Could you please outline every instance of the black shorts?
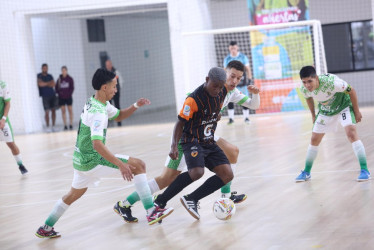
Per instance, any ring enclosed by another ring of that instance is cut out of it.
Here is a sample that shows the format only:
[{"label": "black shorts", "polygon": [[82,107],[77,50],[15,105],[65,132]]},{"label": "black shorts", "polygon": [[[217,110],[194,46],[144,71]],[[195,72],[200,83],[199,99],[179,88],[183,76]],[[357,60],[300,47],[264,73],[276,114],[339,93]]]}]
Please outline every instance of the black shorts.
[{"label": "black shorts", "polygon": [[66,106],[71,106],[73,101],[72,98],[65,99],[59,98],[59,106],[63,106],[68,105]]},{"label": "black shorts", "polygon": [[185,143],[181,144],[183,149],[184,155],[188,170],[197,167],[206,167],[211,171],[217,166],[225,164],[230,164],[226,156],[220,147],[216,143],[212,144],[202,144],[195,142],[190,143]]},{"label": "black shorts", "polygon": [[43,107],[45,111],[48,110],[54,109],[58,108],[58,102],[57,104],[58,100],[57,98],[54,94],[53,96],[44,97],[44,96],[42,97]]}]

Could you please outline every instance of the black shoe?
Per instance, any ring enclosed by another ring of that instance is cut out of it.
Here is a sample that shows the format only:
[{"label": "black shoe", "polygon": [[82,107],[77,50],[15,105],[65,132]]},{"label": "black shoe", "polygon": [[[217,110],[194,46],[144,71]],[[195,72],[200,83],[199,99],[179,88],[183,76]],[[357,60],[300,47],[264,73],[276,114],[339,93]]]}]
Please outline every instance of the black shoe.
[{"label": "black shoe", "polygon": [[64,126],[64,131],[67,131],[68,129],[68,127],[66,126]]},{"label": "black shoe", "polygon": [[113,210],[122,217],[125,221],[125,222],[130,223],[138,222],[138,220],[137,218],[132,216],[131,211],[131,206],[125,207],[120,206],[119,202],[117,202],[114,207]]},{"label": "black shoe", "polygon": [[230,118],[228,123],[226,124],[230,125],[234,123],[234,120]]},{"label": "black shoe", "polygon": [[200,218],[200,216],[198,212],[199,206],[199,202],[195,201],[196,200],[190,199],[187,195],[180,197],[180,200],[182,204],[191,215],[192,216],[196,219],[199,220]]},{"label": "black shoe", "polygon": [[73,130],[73,126],[71,125],[69,125],[69,129],[72,130]]},{"label": "black shoe", "polygon": [[250,122],[249,118],[245,118],[244,122],[247,124],[251,123]]},{"label": "black shoe", "polygon": [[236,192],[232,192],[230,198],[235,204],[241,203],[242,202],[247,199],[247,195],[243,194],[239,195],[235,195],[238,193]]},{"label": "black shoe", "polygon": [[49,231],[44,230],[44,228],[42,227],[40,227],[35,234],[37,237],[42,238],[56,238],[61,236],[58,232],[54,231],[54,228],[53,228]]},{"label": "black shoe", "polygon": [[26,174],[27,172],[28,174],[28,170],[25,168],[25,166],[21,164],[20,166],[19,164],[19,169],[22,175]]}]

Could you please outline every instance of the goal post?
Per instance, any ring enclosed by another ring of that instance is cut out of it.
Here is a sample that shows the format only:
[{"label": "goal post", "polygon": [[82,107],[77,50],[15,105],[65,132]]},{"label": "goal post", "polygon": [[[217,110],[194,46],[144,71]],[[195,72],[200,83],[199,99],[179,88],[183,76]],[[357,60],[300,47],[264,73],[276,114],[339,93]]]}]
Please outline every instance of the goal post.
[{"label": "goal post", "polygon": [[[252,76],[252,83],[261,88],[261,106],[255,113],[267,113],[302,110],[307,109],[307,105],[299,90],[301,83],[299,76],[300,68],[307,65],[312,65],[316,68],[317,74],[327,73],[326,59],[324,50],[321,23],[317,20],[309,20],[296,22],[231,28],[199,31],[182,33],[183,59],[179,62],[183,64],[184,86],[181,91],[191,91],[204,82],[206,76],[210,68],[216,66],[223,67],[223,60],[229,53],[228,47],[231,41],[236,41],[239,47],[239,51],[248,57]],[[236,106],[235,111],[239,115],[242,109]],[[176,102],[183,103],[183,99]]]}]

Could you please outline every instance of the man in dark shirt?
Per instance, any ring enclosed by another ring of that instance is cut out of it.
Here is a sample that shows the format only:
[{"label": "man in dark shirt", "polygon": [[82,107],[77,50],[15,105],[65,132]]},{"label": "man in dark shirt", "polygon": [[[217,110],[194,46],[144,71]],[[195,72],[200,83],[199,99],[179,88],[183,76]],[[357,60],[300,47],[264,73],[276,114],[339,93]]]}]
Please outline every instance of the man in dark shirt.
[{"label": "man in dark shirt", "polygon": [[179,175],[161,195],[158,195],[155,201],[162,209],[169,200],[193,182],[201,178],[204,173],[204,166],[216,174],[203,183],[200,187],[190,194],[181,197],[181,201],[183,205],[194,218],[199,219],[200,216],[197,210],[199,200],[211,194],[233,179],[233,173],[227,157],[214,140],[214,134],[219,118],[219,114],[226,95],[228,91],[224,85],[226,81],[226,73],[224,69],[217,67],[210,69],[206,82],[189,95],[185,101],[183,107],[178,116],[178,120],[175,125],[172,140],[171,149],[169,156],[173,159],[178,159],[178,142],[180,141],[183,149],[188,171]]},{"label": "man in dark shirt", "polygon": [[[42,72],[37,75],[37,82],[39,89],[39,95],[42,97],[44,110],[45,110],[45,119],[47,131],[48,132],[54,131],[55,122],[56,118],[56,114],[55,110],[57,106],[57,100],[54,88],[55,86],[55,82],[52,75],[48,74],[48,65],[46,64],[42,64]],[[50,109],[52,112],[52,130],[49,126],[49,113]]]},{"label": "man in dark shirt", "polygon": [[68,71],[66,66],[62,66],[61,71],[63,72],[62,73],[57,80],[56,85],[56,92],[58,95],[59,101],[59,105],[60,107],[62,112],[62,116],[64,124],[64,130],[68,130],[66,116],[66,107],[64,106],[67,106],[69,114],[69,119],[70,123],[69,128],[71,131],[73,128],[72,123],[73,125],[73,116],[72,103],[73,101],[72,96],[74,89],[74,81],[72,77],[68,74]]}]

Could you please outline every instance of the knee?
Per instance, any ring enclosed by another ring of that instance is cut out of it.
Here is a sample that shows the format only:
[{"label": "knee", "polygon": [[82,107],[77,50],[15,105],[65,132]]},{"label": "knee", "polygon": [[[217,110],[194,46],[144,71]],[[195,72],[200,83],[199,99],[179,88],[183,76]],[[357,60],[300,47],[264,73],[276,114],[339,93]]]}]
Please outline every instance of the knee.
[{"label": "knee", "polygon": [[224,183],[225,184],[226,184],[233,180],[234,176],[233,172],[231,171],[228,172],[222,177],[221,178]]},{"label": "knee", "polygon": [[238,147],[233,145],[231,149],[231,153],[232,161],[229,162],[232,163],[236,163],[236,162],[238,158],[239,153],[239,149]]},{"label": "knee", "polygon": [[145,162],[139,159],[136,159],[135,164],[136,172],[139,173],[145,173],[146,171],[146,166]]},{"label": "knee", "polygon": [[196,167],[198,168],[193,168],[193,169],[189,171],[189,174],[192,180],[195,181],[201,178],[204,174],[204,168]]}]

